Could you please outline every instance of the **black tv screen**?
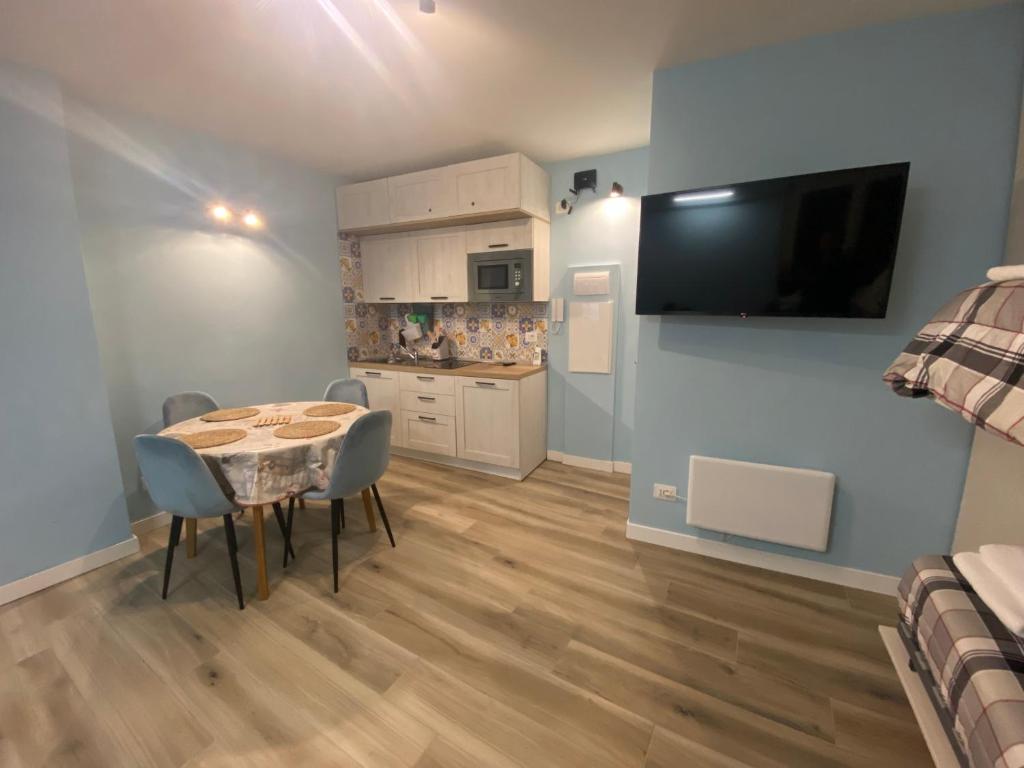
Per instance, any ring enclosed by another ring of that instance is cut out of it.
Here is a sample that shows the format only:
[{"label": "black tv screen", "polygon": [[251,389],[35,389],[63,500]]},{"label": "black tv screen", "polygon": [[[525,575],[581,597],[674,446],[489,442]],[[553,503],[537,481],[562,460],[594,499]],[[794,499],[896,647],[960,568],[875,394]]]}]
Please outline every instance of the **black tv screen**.
[{"label": "black tv screen", "polygon": [[636,304],[637,315],[689,313],[712,315],[882,318],[886,314],[909,169],[909,162],[849,169],[646,196],[642,197]]}]

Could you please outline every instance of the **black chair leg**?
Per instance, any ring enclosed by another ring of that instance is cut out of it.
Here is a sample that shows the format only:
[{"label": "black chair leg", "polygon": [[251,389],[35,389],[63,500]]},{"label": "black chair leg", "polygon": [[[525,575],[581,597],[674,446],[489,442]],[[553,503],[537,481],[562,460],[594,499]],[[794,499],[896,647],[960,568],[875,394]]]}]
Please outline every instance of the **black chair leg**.
[{"label": "black chair leg", "polygon": [[341,522],[343,515],[343,500],[335,499],[331,501],[332,531],[332,556],[334,593],[339,592],[339,554],[338,539],[340,532]]},{"label": "black chair leg", "polygon": [[384,525],[392,547],[396,546],[388,518],[384,509],[379,492],[375,484],[371,484],[371,489],[380,513]]},{"label": "black chair leg", "polygon": [[284,559],[283,566],[287,566],[289,553],[294,559],[295,555],[292,549],[282,508],[279,502],[274,502],[272,506],[284,543]]},{"label": "black chair leg", "polygon": [[238,562],[237,555],[237,543],[232,515],[230,514],[223,515],[225,532],[235,586],[239,609],[244,609],[244,602]]},{"label": "black chair leg", "polygon": [[346,522],[344,505],[343,500],[339,500],[340,504],[340,524],[342,530],[346,527]]},{"label": "black chair leg", "polygon": [[287,544],[284,557],[284,565],[287,566],[289,553],[290,552],[293,559],[295,559],[295,554],[291,542],[295,502],[295,498],[290,496],[285,530],[285,537]]},{"label": "black chair leg", "polygon": [[166,555],[162,594],[162,599],[166,600],[167,596],[171,571],[174,551],[180,541],[180,537],[183,520],[181,516],[172,516]]}]

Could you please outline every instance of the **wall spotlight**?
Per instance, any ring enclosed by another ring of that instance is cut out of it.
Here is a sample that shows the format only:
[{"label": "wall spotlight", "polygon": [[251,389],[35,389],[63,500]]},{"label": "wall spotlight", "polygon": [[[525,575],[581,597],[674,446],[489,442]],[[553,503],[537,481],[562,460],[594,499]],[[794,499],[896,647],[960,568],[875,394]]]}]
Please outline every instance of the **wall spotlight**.
[{"label": "wall spotlight", "polygon": [[624,192],[623,186],[617,181],[613,181],[609,195],[611,197],[621,197]]},{"label": "wall spotlight", "polygon": [[263,227],[263,220],[255,211],[246,211],[242,219],[243,223],[250,228],[257,229]]},{"label": "wall spotlight", "polygon": [[224,204],[214,204],[209,209],[209,214],[216,220],[223,223],[229,222],[232,218],[232,212]]}]

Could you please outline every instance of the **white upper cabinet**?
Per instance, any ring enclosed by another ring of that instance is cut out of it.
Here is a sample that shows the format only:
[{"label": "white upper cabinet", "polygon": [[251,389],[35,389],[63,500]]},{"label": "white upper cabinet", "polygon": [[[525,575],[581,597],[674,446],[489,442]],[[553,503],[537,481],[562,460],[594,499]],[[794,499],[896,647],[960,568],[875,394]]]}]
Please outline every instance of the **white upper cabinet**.
[{"label": "white upper cabinet", "polygon": [[455,191],[454,178],[448,168],[440,168],[387,178],[388,195],[390,199],[390,214],[392,223],[397,223],[441,219],[453,215],[455,206]]},{"label": "white upper cabinet", "polygon": [[456,193],[456,214],[475,214],[513,210],[520,206],[520,166],[518,154],[510,154],[497,157],[463,163],[451,166],[455,181]]},{"label": "white upper cabinet", "polygon": [[342,231],[370,234],[409,230],[419,223],[425,227],[528,217],[535,217],[549,222],[549,176],[541,167],[520,153],[512,153],[378,180],[340,187],[338,191],[339,225]]},{"label": "white upper cabinet", "polygon": [[391,223],[387,179],[376,180],[339,187],[336,194],[339,227],[342,231],[387,225]]},{"label": "white upper cabinet", "polygon": [[479,253],[510,250],[534,249],[534,220],[531,218],[472,225],[466,227],[466,241],[467,253]]},{"label": "white upper cabinet", "polygon": [[463,228],[435,233],[424,232],[415,236],[418,285],[418,302],[468,302],[468,283],[466,237]]},{"label": "white upper cabinet", "polygon": [[371,303],[411,303],[417,299],[416,248],[415,240],[399,236],[363,237],[360,243],[364,285],[364,301]]}]

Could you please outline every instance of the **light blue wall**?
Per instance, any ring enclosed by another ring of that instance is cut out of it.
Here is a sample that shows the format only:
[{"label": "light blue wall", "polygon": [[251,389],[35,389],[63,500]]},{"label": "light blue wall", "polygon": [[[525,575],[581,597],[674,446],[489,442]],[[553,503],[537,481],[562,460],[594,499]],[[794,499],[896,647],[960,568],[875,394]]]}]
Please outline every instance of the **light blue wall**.
[{"label": "light blue wall", "polygon": [[[552,216],[551,227],[552,296],[571,297],[566,270],[577,266],[620,264],[621,290],[617,318],[616,363],[614,376],[568,373],[566,325],[558,335],[549,334],[549,361],[548,448],[596,459],[631,461],[633,448],[633,407],[635,399],[637,320],[635,313],[635,272],[639,227],[639,197],[646,193],[648,155],[646,147],[607,155],[579,158],[544,166],[551,176],[551,206],[567,195],[576,171],[597,169],[600,196],[585,192],[571,215]],[[606,196],[613,180],[624,185],[625,196],[615,199]]]},{"label": "light blue wall", "polygon": [[[155,512],[141,487],[131,444],[133,435],[160,429],[162,400],[171,393],[191,389],[208,390],[222,405],[233,406],[286,400],[319,399],[328,381],[347,374],[333,178],[197,134],[70,103],[71,155],[86,266],[130,515],[135,520]],[[260,235],[217,227],[206,216],[207,205],[216,200],[261,211],[269,224]]]},{"label": "light blue wall", "polygon": [[918,328],[954,292],[983,279],[986,268],[1002,260],[1019,119],[1024,51],[1024,8],[1016,4],[968,14],[943,16],[821,37],[655,73],[649,185],[652,193],[844,167],[907,160],[913,164],[888,319],[880,321],[775,319],[645,318],[640,322],[634,470],[630,517],[634,523],[697,534],[685,525],[685,506],[652,499],[654,481],[686,485],[688,456],[697,454],[833,471],[838,482],[829,552],[821,555],[751,542],[750,546],[896,575],[919,553],[948,551],[963,486],[970,436],[969,425],[930,402],[899,399],[882,384],[880,374]]},{"label": "light blue wall", "polygon": [[60,91],[52,80],[0,63],[0,487],[4,488],[0,512],[0,584],[7,583],[131,538],[79,243]]}]

